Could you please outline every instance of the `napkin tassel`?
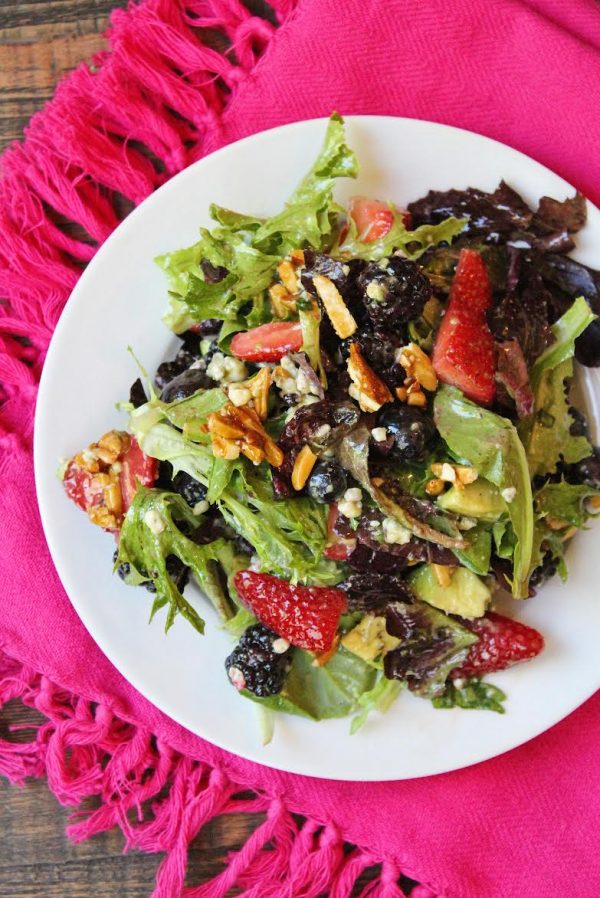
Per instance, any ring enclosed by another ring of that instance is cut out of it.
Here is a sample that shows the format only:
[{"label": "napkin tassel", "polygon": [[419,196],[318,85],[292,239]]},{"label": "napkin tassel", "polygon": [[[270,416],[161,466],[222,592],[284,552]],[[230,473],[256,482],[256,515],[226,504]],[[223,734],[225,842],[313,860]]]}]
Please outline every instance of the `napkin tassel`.
[{"label": "napkin tassel", "polygon": [[[272,0],[272,22],[255,15],[239,0],[149,0],[112,13],[108,38],[112,48],[81,65],[59,84],[54,97],[28,124],[25,142],[13,144],[2,156],[0,187],[0,296],[9,301],[0,303],[0,402],[4,401],[0,419],[0,435],[18,428],[30,440],[35,389],[48,345],[64,305],[88,261],[128,212],[172,176],[218,145],[223,112],[264,54],[278,26],[291,18],[298,0]],[[222,34],[219,49],[204,43],[206,29]],[[23,398],[30,412],[23,428]]]},{"label": "napkin tassel", "polygon": [[[124,834],[126,851],[164,852],[152,898],[224,898],[235,888],[239,898],[315,898],[325,894],[332,898],[350,898],[361,875],[372,866],[375,873],[359,898],[443,898],[424,886],[403,889],[400,880],[402,870],[393,860],[377,858],[357,847],[349,846],[331,822],[299,818],[287,805],[283,796],[251,793],[243,785],[230,779],[226,771],[178,753],[146,730],[125,721],[106,706],[87,701],[0,652],[0,711],[8,702],[19,701],[43,715],[39,721],[10,728],[20,739],[0,739],[0,774],[17,784],[46,775],[49,787],[62,805],[75,806],[91,796],[99,797],[101,805],[92,811],[74,811],[67,833],[75,843],[118,826]],[[241,848],[229,854],[226,868],[211,880],[197,886],[185,886],[189,846],[205,826],[220,815],[245,813],[262,818]],[[26,731],[30,741],[21,740]]]}]

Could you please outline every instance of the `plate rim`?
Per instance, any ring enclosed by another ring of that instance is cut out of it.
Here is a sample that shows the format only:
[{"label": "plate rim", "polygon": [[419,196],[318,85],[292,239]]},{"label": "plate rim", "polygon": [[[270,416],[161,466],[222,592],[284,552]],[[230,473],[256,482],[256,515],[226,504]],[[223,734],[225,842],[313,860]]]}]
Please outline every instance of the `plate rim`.
[{"label": "plate rim", "polygon": [[[258,753],[263,748],[257,739],[257,751],[241,753],[221,741],[197,732],[138,685],[133,665],[119,657],[97,640],[93,627],[89,625],[84,604],[73,598],[77,591],[66,587],[70,577],[60,570],[58,543],[49,524],[49,509],[45,502],[43,485],[48,473],[47,457],[42,450],[42,424],[52,367],[61,359],[56,359],[63,330],[68,327],[70,318],[89,280],[94,277],[96,268],[113,245],[122,240],[137,223],[172,186],[193,178],[197,170],[206,160],[218,155],[226,159],[229,154],[238,152],[247,143],[273,139],[280,131],[291,132],[313,124],[326,125],[330,117],[320,116],[288,123],[254,133],[227,144],[199,159],[163,183],[128,214],[99,247],[79,278],[64,306],[50,341],[41,374],[35,409],[33,451],[35,485],[39,511],[45,538],[56,572],[73,608],[99,649],[130,685],[168,718],[200,738],[231,754],[268,768],[296,775],[335,780],[339,782],[384,782],[435,776],[467,768],[497,757],[524,745],[545,733],[580,707],[600,688],[600,673],[596,686],[577,701],[566,714],[562,712],[542,730],[492,753],[486,750],[473,759],[438,767],[416,775],[354,775],[334,776],[329,772],[299,770],[261,757]],[[471,130],[425,119],[388,115],[361,114],[343,116],[345,122],[375,122],[379,120],[409,123],[455,133],[509,151],[522,161],[536,166],[560,181],[565,190],[576,191],[575,187],[557,172],[511,145]],[[590,207],[600,213],[594,203],[585,196]]]}]

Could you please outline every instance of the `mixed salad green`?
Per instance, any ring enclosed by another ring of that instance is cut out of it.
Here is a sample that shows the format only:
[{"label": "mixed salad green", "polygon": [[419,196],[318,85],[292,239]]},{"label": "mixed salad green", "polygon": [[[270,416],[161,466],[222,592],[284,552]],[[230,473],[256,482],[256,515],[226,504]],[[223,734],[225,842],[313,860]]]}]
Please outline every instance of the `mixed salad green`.
[{"label": "mixed salad green", "polygon": [[600,364],[594,309],[600,307],[600,275],[569,258],[574,233],[585,224],[585,201],[578,195],[561,203],[544,197],[535,211],[503,181],[493,194],[474,189],[433,192],[404,208],[360,196],[343,208],[332,196],[338,178],[356,178],[359,165],[345,138],[343,120],[333,114],[317,159],[281,212],[268,220],[212,206],[213,229],[202,228],[194,246],[166,253],[156,261],[168,279],[169,301],[164,323],[181,338],[181,347],[150,379],[144,371],[121,407],[128,415],[127,430],[110,432],[70,460],[61,472],[66,490],[93,522],[116,535],[115,569],[125,582],[153,594],[151,617],[161,616],[168,631],[178,614],[203,634],[201,606],[183,593],[191,574],[233,639],[224,674],[240,694],[268,709],[319,719],[353,715],[352,731],[362,725],[371,709],[386,710],[405,687],[438,707],[482,708],[502,712],[505,695],[484,676],[535,656],[544,648],[541,633],[492,610],[498,589],[524,601],[555,573],[566,578],[565,546],[600,506],[600,451],[592,446],[585,417],[569,398],[575,356],[587,364]]}]

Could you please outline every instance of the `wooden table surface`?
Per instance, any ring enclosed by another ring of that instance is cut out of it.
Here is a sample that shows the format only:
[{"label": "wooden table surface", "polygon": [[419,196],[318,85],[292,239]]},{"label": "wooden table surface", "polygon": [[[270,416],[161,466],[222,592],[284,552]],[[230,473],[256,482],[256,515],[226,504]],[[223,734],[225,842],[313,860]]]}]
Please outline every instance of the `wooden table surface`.
[{"label": "wooden table surface", "polygon": [[[134,853],[122,855],[123,839],[117,831],[102,834],[78,846],[73,846],[63,834],[70,810],[59,806],[43,781],[32,781],[23,789],[13,788],[0,778],[0,898],[147,898],[153,889],[155,872],[161,857]],[[106,26],[111,9],[127,5],[125,0],[0,0],[0,150],[19,137],[30,116],[51,98],[56,82],[80,61],[107,46],[101,35]],[[215,875],[222,869],[227,853],[240,847],[261,817],[237,815],[216,820],[207,826],[191,847],[187,884],[197,884]],[[16,703],[10,703],[0,714],[0,737],[5,737],[11,725],[31,722],[36,716]],[[362,876],[355,891],[356,895],[376,871]],[[250,0],[248,5],[255,9],[262,0]]]}]

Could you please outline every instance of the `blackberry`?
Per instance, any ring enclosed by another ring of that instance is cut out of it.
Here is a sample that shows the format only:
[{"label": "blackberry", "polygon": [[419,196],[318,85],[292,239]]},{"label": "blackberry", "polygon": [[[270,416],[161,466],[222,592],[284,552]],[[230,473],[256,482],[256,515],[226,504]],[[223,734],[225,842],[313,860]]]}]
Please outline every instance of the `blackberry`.
[{"label": "blackberry", "polygon": [[[292,652],[289,644],[261,624],[256,624],[246,630],[231,654],[225,659],[225,668],[230,681],[238,690],[244,689],[259,697],[274,695],[280,692],[291,664]],[[275,647],[281,650],[276,652]]]},{"label": "blackberry", "polygon": [[557,574],[558,566],[552,552],[548,551],[544,555],[541,563],[533,572],[529,581],[529,586],[534,589],[538,588]]},{"label": "blackberry", "polygon": [[370,319],[376,328],[394,328],[420,317],[425,304],[432,294],[431,283],[416,264],[399,256],[392,256],[384,267],[381,262],[369,262],[359,275],[357,281],[357,286],[362,295],[362,299]]},{"label": "blackberry", "polygon": [[184,499],[189,506],[193,508],[206,498],[207,490],[200,482],[183,471],[180,471],[173,480],[173,485],[175,489]]}]

